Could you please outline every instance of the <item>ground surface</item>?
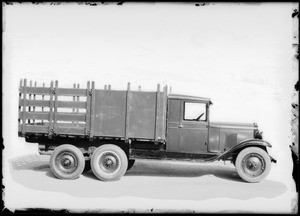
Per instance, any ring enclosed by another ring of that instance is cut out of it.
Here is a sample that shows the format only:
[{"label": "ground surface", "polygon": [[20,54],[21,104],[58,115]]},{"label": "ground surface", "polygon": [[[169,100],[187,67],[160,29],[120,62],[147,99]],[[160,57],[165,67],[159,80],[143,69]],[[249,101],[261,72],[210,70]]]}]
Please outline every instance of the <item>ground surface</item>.
[{"label": "ground surface", "polygon": [[[59,180],[53,175],[49,166],[49,156],[41,156],[37,154],[26,154],[8,159],[6,168],[6,187],[8,192],[6,198],[6,204],[14,203],[16,207],[31,208],[71,209],[73,211],[94,211],[157,212],[263,212],[284,213],[291,212],[292,206],[290,198],[292,189],[290,185],[272,178],[272,174],[266,179],[258,183],[250,184],[241,180],[237,174],[233,165],[229,163],[218,162],[209,164],[203,164],[138,160],[129,172],[118,181],[110,182],[100,182],[91,171],[85,173],[75,180]],[[276,163],[272,167],[276,172]]]}]

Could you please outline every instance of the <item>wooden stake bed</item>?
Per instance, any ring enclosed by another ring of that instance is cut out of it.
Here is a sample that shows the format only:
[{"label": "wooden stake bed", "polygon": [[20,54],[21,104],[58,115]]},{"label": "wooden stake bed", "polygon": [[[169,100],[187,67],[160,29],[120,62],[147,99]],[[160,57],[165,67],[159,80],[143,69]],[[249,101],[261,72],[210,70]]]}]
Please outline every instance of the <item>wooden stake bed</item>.
[{"label": "wooden stake bed", "polygon": [[166,137],[166,117],[167,95],[167,86],[164,87],[164,91],[161,93],[159,84],[156,92],[147,92],[139,90],[131,92],[129,83],[126,91],[111,90],[111,86],[102,90],[95,89],[95,82],[87,82],[87,88],[80,88],[80,86],[74,84],[72,88],[58,88],[58,81],[51,82],[49,87],[45,87],[45,83],[40,88],[35,81],[34,87],[31,81],[28,86],[26,79],[20,81],[19,96],[19,129],[19,136],[25,136],[25,134],[46,135],[51,139],[56,136],[64,135],[83,136],[92,140],[98,137],[120,138],[125,140],[132,139],[142,139],[160,142],[165,141]]}]

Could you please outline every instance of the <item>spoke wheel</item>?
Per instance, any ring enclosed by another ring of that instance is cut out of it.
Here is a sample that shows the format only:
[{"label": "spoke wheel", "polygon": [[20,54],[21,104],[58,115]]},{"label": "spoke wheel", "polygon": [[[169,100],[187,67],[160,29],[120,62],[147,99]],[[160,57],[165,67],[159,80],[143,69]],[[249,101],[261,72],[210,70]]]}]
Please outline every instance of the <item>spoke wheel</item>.
[{"label": "spoke wheel", "polygon": [[55,149],[51,155],[50,160],[50,167],[53,173],[57,178],[62,179],[74,179],[78,178],[83,171],[85,163],[84,157],[81,151],[76,147],[72,145],[65,144],[60,146]]},{"label": "spoke wheel", "polygon": [[262,180],[269,174],[271,167],[271,161],[269,156],[263,149],[256,147],[248,147],[241,151],[238,155],[235,163],[236,169],[240,177],[244,180],[248,182],[258,182]]},{"label": "spoke wheel", "polygon": [[127,169],[128,165],[127,157],[124,151],[119,147],[115,145],[110,144],[106,144],[97,148],[93,154],[91,160],[91,167],[94,174],[97,178],[103,181],[112,181],[117,180],[122,177],[125,173]]}]

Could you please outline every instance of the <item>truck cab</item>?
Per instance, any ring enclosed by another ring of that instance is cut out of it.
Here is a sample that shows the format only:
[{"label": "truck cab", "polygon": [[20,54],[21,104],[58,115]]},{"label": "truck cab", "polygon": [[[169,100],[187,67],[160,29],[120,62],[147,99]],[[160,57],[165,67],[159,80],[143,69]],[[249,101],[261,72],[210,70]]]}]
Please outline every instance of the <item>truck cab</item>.
[{"label": "truck cab", "polygon": [[169,95],[168,100],[167,125],[167,140],[166,151],[169,152],[194,153],[192,154],[200,153],[204,153],[209,152],[209,106],[212,104],[210,100],[211,99],[198,97],[178,95]]},{"label": "truck cab", "polygon": [[233,148],[237,148],[240,143],[253,141],[256,142],[261,142],[265,144],[265,146],[270,146],[267,142],[262,140],[262,133],[258,128],[256,123],[221,122],[211,122],[209,116],[212,103],[209,98],[181,95],[169,95],[168,99],[167,126],[167,141],[166,152],[176,152],[198,154],[222,154]]}]

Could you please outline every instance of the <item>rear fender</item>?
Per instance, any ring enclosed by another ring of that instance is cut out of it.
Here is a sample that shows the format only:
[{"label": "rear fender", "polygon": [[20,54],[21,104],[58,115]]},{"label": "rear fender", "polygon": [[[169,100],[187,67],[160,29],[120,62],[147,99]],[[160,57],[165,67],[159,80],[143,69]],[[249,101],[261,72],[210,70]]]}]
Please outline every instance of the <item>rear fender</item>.
[{"label": "rear fender", "polygon": [[[268,142],[263,140],[257,139],[252,139],[248,140],[245,140],[230,149],[222,154],[223,155],[218,156],[217,160],[226,160],[231,159],[235,160],[234,156],[235,156],[246,147],[258,147],[262,148],[267,152],[267,147],[271,148],[273,146]],[[276,160],[272,157],[270,156],[271,161],[276,163]]]}]

